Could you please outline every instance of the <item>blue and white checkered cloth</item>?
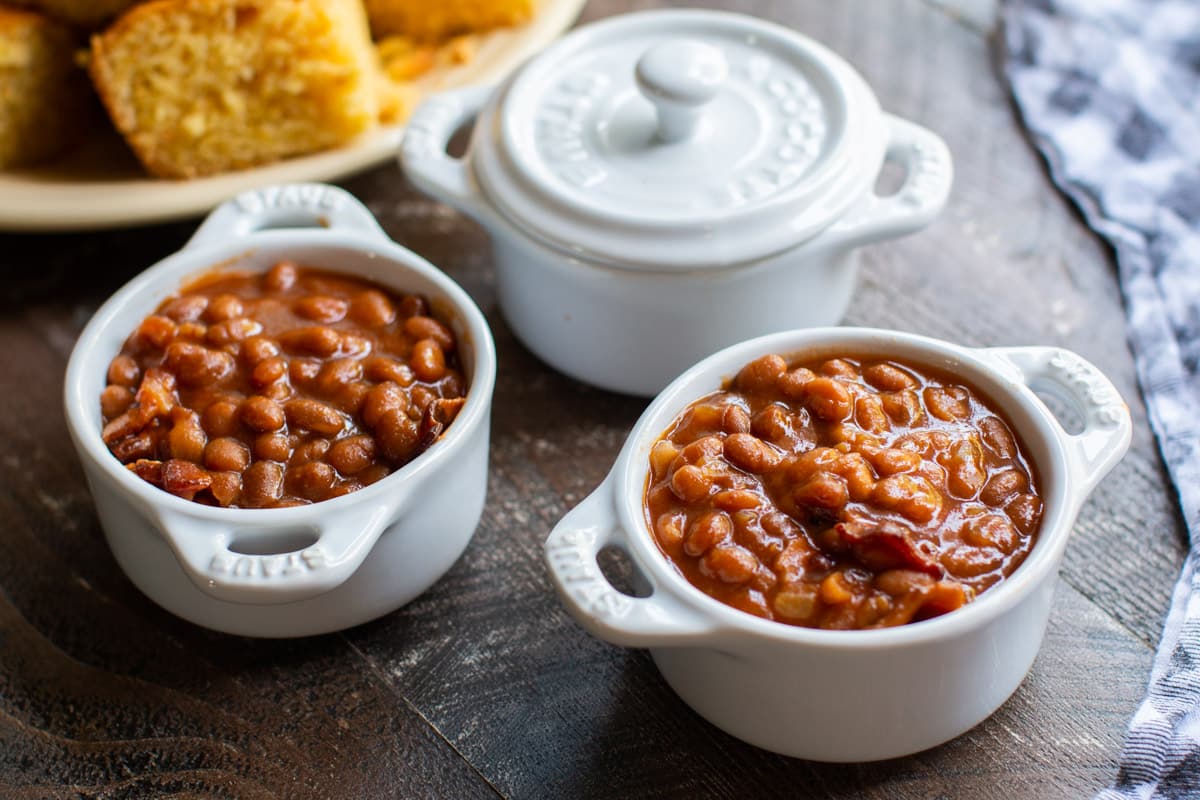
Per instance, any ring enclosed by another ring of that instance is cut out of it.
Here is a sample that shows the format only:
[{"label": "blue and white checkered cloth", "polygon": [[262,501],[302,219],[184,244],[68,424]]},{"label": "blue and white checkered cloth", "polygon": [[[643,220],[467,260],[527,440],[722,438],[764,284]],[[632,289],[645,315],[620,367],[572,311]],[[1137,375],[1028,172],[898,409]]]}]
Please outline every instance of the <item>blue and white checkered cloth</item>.
[{"label": "blue and white checkered cloth", "polygon": [[1200,798],[1200,511],[1200,0],[1006,0],[1003,8],[1007,74],[1026,124],[1048,161],[1055,182],[1078,204],[1091,226],[1114,246],[1128,315],[1129,337],[1152,427],[1177,490],[1192,543],[1163,631],[1146,697],[1132,719],[1115,781],[1097,800]]}]

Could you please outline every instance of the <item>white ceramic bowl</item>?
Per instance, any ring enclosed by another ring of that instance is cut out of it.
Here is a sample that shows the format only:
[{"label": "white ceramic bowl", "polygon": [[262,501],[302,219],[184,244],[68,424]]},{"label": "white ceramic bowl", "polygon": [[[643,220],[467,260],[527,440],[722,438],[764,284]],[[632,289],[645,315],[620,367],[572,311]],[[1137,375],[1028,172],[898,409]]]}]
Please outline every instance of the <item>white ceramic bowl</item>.
[{"label": "white ceramic bowl", "polygon": [[[66,418],[110,546],[121,568],[148,597],[178,616],[219,631],[259,637],[303,636],[341,629],[383,615],[414,598],[439,578],[461,554],[478,524],[485,497],[491,399],[495,380],[495,349],[486,321],[469,296],[441,271],[389,239],[365,207],[342,189],[318,184],[297,184],[244,193],[215,210],[183,249],[134,278],[99,309],[81,335],[68,365],[65,383]],[[361,277],[398,291],[424,293],[445,316],[459,338],[469,389],[465,406],[442,438],[418,458],[380,482],[341,497],[302,507],[260,510],[210,507],[178,498],[132,475],[107,449],[101,439],[100,397],[108,364],[140,321],[191,278],[215,267],[264,271],[281,259]]]},{"label": "white ceramic bowl", "polygon": [[[1082,502],[1128,448],[1131,431],[1129,412],[1110,382],[1092,365],[1070,351],[1044,347],[972,349],[913,335],[878,330],[846,328],[786,332],[735,345],[703,361],[674,381],[642,415],[605,482],[560,522],[547,539],[545,553],[552,579],[567,610],[590,633],[619,645],[649,648],[664,677],[685,702],[718,727],[752,744],[787,755],[825,761],[865,761],[896,757],[929,748],[959,735],[986,718],[1010,696],[1028,672],[1043,638],[1057,569]],[[1014,574],[963,608],[937,618],[887,630],[833,631],[799,628],[754,617],[715,600],[689,584],[658,550],[644,519],[643,502],[650,448],[687,404],[713,391],[751,359],[770,352],[815,358],[844,354],[888,357],[949,371],[983,392],[1011,423],[1039,475],[1044,503],[1043,523],[1034,548]],[[642,599],[616,592],[597,567],[596,554],[607,545],[627,551],[652,593]],[[1030,387],[1057,393],[1075,406],[1085,421],[1081,433],[1067,434]]]},{"label": "white ceramic bowl", "polygon": [[[953,172],[949,151],[935,133],[882,112],[871,89],[844,60],[812,40],[772,23],[742,15],[696,10],[667,10],[625,15],[582,27],[534,58],[497,90],[471,89],[438,95],[422,105],[409,122],[401,152],[402,165],[415,186],[479,220],[493,239],[500,306],[517,337],[538,356],[562,372],[606,389],[651,396],[695,361],[737,341],[775,331],[839,323],[852,295],[858,246],[911,233],[929,224],[946,204]],[[885,159],[898,164],[905,176],[897,193],[880,197],[874,187]],[[467,156],[448,157],[445,147],[458,127],[478,116]]]}]

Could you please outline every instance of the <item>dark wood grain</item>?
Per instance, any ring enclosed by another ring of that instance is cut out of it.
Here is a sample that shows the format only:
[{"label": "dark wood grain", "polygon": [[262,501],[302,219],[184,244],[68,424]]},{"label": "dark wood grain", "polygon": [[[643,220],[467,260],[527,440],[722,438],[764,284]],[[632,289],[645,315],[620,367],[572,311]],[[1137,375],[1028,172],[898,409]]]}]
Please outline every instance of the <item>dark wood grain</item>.
[{"label": "dark wood grain", "polygon": [[[689,4],[746,11],[787,24],[824,41],[855,64],[875,87],[886,109],[939,131],[953,150],[958,179],[946,214],[919,236],[867,249],[848,323],[912,330],[976,345],[1050,343],[1072,347],[1104,368],[1130,402],[1136,419],[1134,448],[1085,507],[1067,552],[1046,642],[1027,681],[998,713],[962,738],[911,758],[869,765],[820,765],[776,756],[740,743],[699,719],[669,691],[645,652],[613,648],[586,635],[558,607],[541,563],[540,544],[552,524],[601,480],[646,401],[593,390],[550,371],[515,341],[497,308],[487,238],[473,222],[417,194],[391,164],[346,182],[396,239],[431,259],[475,296],[495,330],[499,358],[488,503],[475,541],[446,578],[403,610],[342,634],[289,642],[255,641],[205,632],[158,609],[131,587],[109,554],[63,426],[59,395],[66,358],[87,316],[119,285],[184,242],[195,222],[103,234],[0,237],[0,701],[0,796],[17,798],[648,797],[1060,798],[1085,796],[1110,779],[1126,722],[1141,693],[1183,547],[1182,528],[1136,390],[1111,258],[1054,189],[1020,128],[997,69],[986,0],[713,0]],[[648,0],[591,0],[585,18],[666,5]]]}]

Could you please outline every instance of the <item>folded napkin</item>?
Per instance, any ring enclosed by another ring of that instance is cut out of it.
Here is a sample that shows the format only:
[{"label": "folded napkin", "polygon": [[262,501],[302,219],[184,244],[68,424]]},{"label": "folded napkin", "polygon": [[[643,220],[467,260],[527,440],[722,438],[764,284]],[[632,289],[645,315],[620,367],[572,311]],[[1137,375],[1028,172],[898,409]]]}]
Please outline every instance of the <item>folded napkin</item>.
[{"label": "folded napkin", "polygon": [[1129,338],[1150,420],[1180,499],[1192,546],[1176,588],[1151,675],[1147,695],[1131,721],[1115,784],[1098,795],[1098,799],[1200,797],[1200,575],[1197,570],[1200,516],[1200,3],[1195,0],[1004,0],[1003,15],[1007,73],[1026,124],[1049,163],[1055,183],[1077,203],[1091,226],[1114,246],[1128,315]]}]

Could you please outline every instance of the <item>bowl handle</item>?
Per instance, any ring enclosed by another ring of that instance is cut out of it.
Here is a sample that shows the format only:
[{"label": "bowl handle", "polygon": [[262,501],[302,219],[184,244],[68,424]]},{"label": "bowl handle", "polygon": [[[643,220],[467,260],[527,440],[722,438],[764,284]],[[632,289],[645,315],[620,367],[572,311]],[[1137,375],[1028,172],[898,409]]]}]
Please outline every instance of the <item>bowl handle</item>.
[{"label": "bowl handle", "polygon": [[611,585],[598,566],[597,557],[601,550],[610,545],[619,547],[636,560],[627,543],[627,534],[615,520],[610,478],[570,512],[556,525],[545,542],[544,554],[555,589],[569,613],[588,632],[611,643],[629,647],[655,647],[696,644],[711,638],[718,630],[714,623],[657,585],[650,596],[640,598],[622,594]]},{"label": "bowl handle", "polygon": [[407,122],[400,151],[402,167],[410,181],[420,190],[467,213],[477,214],[481,207],[466,160],[449,156],[446,149],[455,132],[466,122],[476,117],[493,92],[492,87],[478,86],[442,93],[422,103]]},{"label": "bowl handle", "polygon": [[394,520],[393,509],[385,505],[376,505],[362,510],[350,510],[336,514],[327,523],[255,524],[255,537],[269,542],[272,535],[299,535],[314,540],[301,547],[280,553],[256,554],[234,551],[239,535],[236,528],[223,526],[176,510],[153,510],[160,528],[186,574],[201,591],[216,599],[233,603],[266,605],[301,601],[327,592],[341,585],[357,570],[381,534]]},{"label": "bowl handle", "polygon": [[889,134],[886,159],[898,164],[904,171],[905,175],[902,185],[893,195],[881,196],[872,192],[841,219],[821,233],[818,241],[824,246],[836,249],[848,248],[905,235],[926,227],[944,209],[953,181],[953,163],[948,147],[940,137],[927,129],[897,117],[884,114]]},{"label": "bowl handle", "polygon": [[1053,347],[1016,347],[1012,348],[989,348],[979,351],[1026,386],[1054,392],[1076,406],[1083,414],[1083,430],[1070,435],[1051,414],[1056,431],[1066,450],[1071,478],[1082,486],[1079,498],[1086,496],[1125,454],[1131,442],[1132,425],[1129,409],[1109,379],[1094,365],[1072,351]]},{"label": "bowl handle", "polygon": [[279,228],[320,228],[361,234],[374,239],[390,241],[370,211],[350,193],[338,187],[317,183],[296,183],[270,186],[241,193],[216,208],[205,220],[186,244],[184,249],[226,243],[264,229]]}]

